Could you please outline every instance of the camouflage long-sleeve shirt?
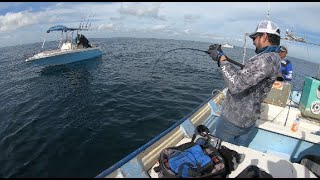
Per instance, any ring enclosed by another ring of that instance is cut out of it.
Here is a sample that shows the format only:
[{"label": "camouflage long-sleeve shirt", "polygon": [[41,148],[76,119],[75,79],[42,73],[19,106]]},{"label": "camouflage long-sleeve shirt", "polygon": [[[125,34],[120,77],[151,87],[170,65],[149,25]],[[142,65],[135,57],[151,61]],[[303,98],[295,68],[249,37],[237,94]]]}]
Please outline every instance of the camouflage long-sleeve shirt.
[{"label": "camouflage long-sleeve shirt", "polygon": [[221,114],[221,118],[229,121],[241,128],[246,128],[252,126],[260,116],[261,112],[260,110],[262,101],[266,97],[277,77],[281,60],[277,52],[268,52],[254,56],[246,63],[244,68],[240,70],[231,65],[231,63],[227,61],[223,61],[220,65],[228,90],[222,109]]}]

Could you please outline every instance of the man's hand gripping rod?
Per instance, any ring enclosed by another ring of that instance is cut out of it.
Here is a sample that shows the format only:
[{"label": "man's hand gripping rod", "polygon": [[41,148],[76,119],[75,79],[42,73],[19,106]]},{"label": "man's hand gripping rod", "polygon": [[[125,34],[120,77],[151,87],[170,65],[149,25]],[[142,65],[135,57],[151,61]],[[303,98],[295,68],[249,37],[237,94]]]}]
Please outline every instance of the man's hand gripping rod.
[{"label": "man's hand gripping rod", "polygon": [[[228,61],[238,66],[242,69],[244,68],[244,65],[229,58],[225,55],[227,61]],[[217,50],[218,48],[221,49],[221,45],[216,44],[212,45],[215,46]],[[208,54],[210,54],[210,52],[208,51],[204,51]],[[215,60],[213,57],[211,58],[214,60]]]}]

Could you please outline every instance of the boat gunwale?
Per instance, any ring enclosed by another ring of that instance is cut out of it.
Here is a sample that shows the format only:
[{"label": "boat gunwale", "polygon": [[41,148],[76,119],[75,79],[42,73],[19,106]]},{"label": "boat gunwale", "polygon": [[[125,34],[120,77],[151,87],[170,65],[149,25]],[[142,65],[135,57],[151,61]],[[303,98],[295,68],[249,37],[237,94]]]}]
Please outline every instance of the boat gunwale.
[{"label": "boat gunwale", "polygon": [[148,142],[125,157],[116,163],[96,176],[95,178],[103,178],[109,175],[119,168],[132,159],[151,146],[166,135],[184,122],[190,117],[197,111],[200,109],[207,103],[216,96],[220,94],[222,92],[217,92],[213,95],[212,95],[191,112],[164,131]]}]

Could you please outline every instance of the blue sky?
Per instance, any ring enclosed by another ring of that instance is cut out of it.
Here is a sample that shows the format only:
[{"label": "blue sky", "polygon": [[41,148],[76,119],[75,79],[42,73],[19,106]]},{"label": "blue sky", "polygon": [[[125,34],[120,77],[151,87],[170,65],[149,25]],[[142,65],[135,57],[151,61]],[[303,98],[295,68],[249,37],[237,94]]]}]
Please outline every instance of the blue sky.
[{"label": "blue sky", "polygon": [[[307,42],[320,44],[320,27],[319,23],[320,13],[320,2],[236,2],[0,2],[0,35],[1,47],[27,43],[42,42],[45,36],[46,30],[52,26],[59,24],[63,24],[69,27],[78,27],[81,19],[92,19],[91,31],[85,33],[88,38],[132,37],[145,38],[159,38],[183,40],[189,40],[216,43],[223,43],[227,42],[232,45],[244,47],[244,34],[254,31],[259,21],[267,19],[267,13],[269,9],[269,19],[278,24],[281,30],[281,36],[283,36],[286,29],[292,30],[297,35],[305,38]],[[295,57],[319,63],[318,57],[320,57],[320,46],[316,46],[308,44],[291,42],[282,40],[282,44],[286,45],[289,50],[288,56]],[[252,40],[247,37],[246,41],[248,48],[254,48]],[[56,40],[58,36],[48,36],[48,40]]]}]

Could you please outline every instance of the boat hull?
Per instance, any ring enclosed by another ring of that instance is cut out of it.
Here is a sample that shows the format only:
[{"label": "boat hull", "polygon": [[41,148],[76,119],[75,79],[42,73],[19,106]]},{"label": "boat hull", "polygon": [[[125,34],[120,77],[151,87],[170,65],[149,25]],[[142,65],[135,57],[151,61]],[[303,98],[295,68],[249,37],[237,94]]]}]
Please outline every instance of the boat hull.
[{"label": "boat hull", "polygon": [[[238,152],[246,155],[244,162],[240,164],[238,168],[229,175],[229,177],[234,177],[240,173],[246,167],[253,164],[265,170],[274,177],[317,177],[304,166],[299,164],[299,160],[306,155],[318,155],[320,150],[319,137],[316,133],[318,126],[314,124],[315,131],[311,131],[304,129],[312,124],[305,124],[301,122],[299,132],[291,132],[290,127],[292,123],[292,117],[297,109],[292,107],[289,115],[287,109],[273,105],[265,104],[263,108],[262,119],[256,123],[254,132],[250,138],[252,142],[247,146],[237,146],[223,141],[222,144]],[[189,142],[194,132],[196,126],[203,124],[209,128],[210,132],[213,132],[217,118],[220,116],[220,111],[227,89],[224,89],[223,91],[208,99],[192,112],[147,143],[116,163],[95,177],[100,178],[106,177],[109,178],[119,177],[124,178],[132,178],[141,177],[145,178],[152,177],[158,177],[153,168],[157,165],[159,155],[162,149],[169,147],[176,146],[184,142]],[[288,124],[285,117],[282,117],[282,111],[288,118]],[[277,114],[275,119],[273,113]],[[277,111],[280,109],[280,116]]]},{"label": "boat hull", "polygon": [[26,62],[33,64],[47,66],[51,66],[65,64],[71,63],[84,60],[96,58],[102,55],[102,51],[98,48],[88,48],[84,49],[80,49],[68,51],[60,51],[60,50],[41,53],[38,54],[30,58],[26,59]]},{"label": "boat hull", "polygon": [[227,48],[234,48],[234,46],[228,45],[222,45],[222,47]]}]

